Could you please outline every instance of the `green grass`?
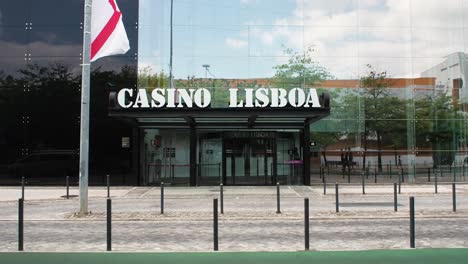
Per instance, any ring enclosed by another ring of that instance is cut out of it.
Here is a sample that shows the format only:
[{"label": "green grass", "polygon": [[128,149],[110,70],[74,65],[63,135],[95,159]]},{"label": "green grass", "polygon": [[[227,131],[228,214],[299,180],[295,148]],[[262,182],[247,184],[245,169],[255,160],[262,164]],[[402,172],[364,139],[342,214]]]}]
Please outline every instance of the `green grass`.
[{"label": "green grass", "polygon": [[225,253],[221,252],[205,253],[109,253],[105,252],[101,253],[33,253],[29,252],[19,253],[0,253],[0,263],[10,264],[23,263],[46,264],[92,264],[90,263],[115,264],[127,263],[131,264],[150,263],[154,264],[169,263],[175,263],[179,264],[190,263],[217,264],[257,264],[261,263],[276,264],[322,263],[333,264],[337,263],[344,264],[364,264],[368,263],[377,264],[441,264],[455,264],[468,263],[468,249],[419,249],[417,250],[377,250],[373,251],[321,252],[253,252]]}]

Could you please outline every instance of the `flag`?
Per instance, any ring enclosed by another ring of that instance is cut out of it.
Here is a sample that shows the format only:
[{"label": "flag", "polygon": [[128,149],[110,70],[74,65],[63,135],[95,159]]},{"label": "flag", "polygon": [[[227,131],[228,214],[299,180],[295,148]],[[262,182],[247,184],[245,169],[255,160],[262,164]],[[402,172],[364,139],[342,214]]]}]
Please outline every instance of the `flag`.
[{"label": "flag", "polygon": [[111,55],[124,54],[130,49],[129,41],[122,20],[122,14],[115,0],[94,0],[92,3],[91,30],[91,62],[95,61],[100,58]]}]

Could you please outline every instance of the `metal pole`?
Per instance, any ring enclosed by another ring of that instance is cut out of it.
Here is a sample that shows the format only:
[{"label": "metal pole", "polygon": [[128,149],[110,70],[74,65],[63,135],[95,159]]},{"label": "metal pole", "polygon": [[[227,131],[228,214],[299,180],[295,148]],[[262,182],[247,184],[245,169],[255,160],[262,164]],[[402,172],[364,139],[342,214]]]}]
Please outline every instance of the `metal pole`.
[{"label": "metal pole", "polygon": [[91,38],[91,20],[92,0],[85,0],[84,13],[83,47],[82,79],[81,92],[81,108],[80,131],[80,154],[79,177],[80,210],[80,214],[88,214],[88,171],[89,163],[88,165],[89,147],[89,113],[90,97],[89,99],[90,91],[90,60]]},{"label": "metal pole", "polygon": [[25,193],[25,178],[23,175],[21,181],[22,189],[22,193],[21,197],[24,201],[25,197],[24,195]]},{"label": "metal pole", "polygon": [[362,188],[362,193],[363,195],[367,194],[365,192],[365,181],[364,174],[366,173],[362,172],[361,174]]},{"label": "metal pole", "polygon": [[438,176],[437,171],[434,176],[435,176],[434,181],[435,190],[435,194],[439,193],[438,192]]},{"label": "metal pole", "polygon": [[389,169],[390,179],[392,179],[392,167],[391,162],[390,160]]},{"label": "metal pole", "polygon": [[326,195],[326,175],[324,172],[323,179],[323,194]]},{"label": "metal pole", "polygon": [[377,183],[377,168],[374,168],[374,183]]},{"label": "metal pole", "polygon": [[169,72],[170,88],[173,88],[173,0],[171,0],[170,11],[170,59]]},{"label": "metal pole", "polygon": [[107,198],[110,198],[110,175],[108,174],[106,175],[107,181]]},{"label": "metal pole", "polygon": [[351,170],[349,166],[348,169],[348,176],[347,174],[348,178],[348,183],[350,183],[350,178],[351,174],[350,170]]},{"label": "metal pole", "polygon": [[277,191],[277,209],[276,213],[279,214],[281,213],[280,206],[280,184],[278,181],[276,185],[277,189],[276,187]]},{"label": "metal pole", "polygon": [[452,183],[452,194],[453,208],[453,212],[456,212],[456,202],[457,204],[456,199],[456,183]]},{"label": "metal pole", "polygon": [[397,212],[398,210],[398,198],[397,189],[397,185],[395,182],[393,188],[394,186],[394,211]]},{"label": "metal pole", "polygon": [[24,202],[23,198],[21,198],[19,199],[18,208],[18,251],[23,251],[24,249],[24,245],[23,247],[24,241],[24,228],[23,230],[24,224],[24,216],[23,209],[24,211],[24,206],[23,202]]},{"label": "metal pole", "polygon": [[112,207],[111,202],[111,198],[107,198],[107,251],[111,251],[112,249],[112,218],[111,220],[112,215],[111,213]]},{"label": "metal pole", "polygon": [[338,214],[339,210],[339,188],[338,183],[335,183],[335,193],[336,207],[336,211]]},{"label": "metal pole", "polygon": [[398,194],[401,194],[401,171],[398,176],[399,176],[398,181]]},{"label": "metal pole", "polygon": [[161,182],[160,191],[160,196],[161,194],[160,201],[160,213],[163,214],[164,214],[164,182]]},{"label": "metal pole", "polygon": [[214,247],[214,251],[218,251],[218,201],[219,200],[215,199],[213,201],[213,237]]},{"label": "metal pole", "polygon": [[224,214],[224,210],[223,197],[223,184],[220,184],[220,213],[223,214]]},{"label": "metal pole", "polygon": [[411,196],[410,199],[410,246],[411,248],[415,248],[415,210],[414,197]]},{"label": "metal pole", "polygon": [[304,200],[304,220],[305,243],[305,250],[309,250],[310,243],[309,242],[309,200],[310,199],[306,198]]},{"label": "metal pole", "polygon": [[431,182],[431,172],[429,167],[428,170],[428,182]]},{"label": "metal pole", "polygon": [[69,176],[66,176],[66,199],[69,199]]}]

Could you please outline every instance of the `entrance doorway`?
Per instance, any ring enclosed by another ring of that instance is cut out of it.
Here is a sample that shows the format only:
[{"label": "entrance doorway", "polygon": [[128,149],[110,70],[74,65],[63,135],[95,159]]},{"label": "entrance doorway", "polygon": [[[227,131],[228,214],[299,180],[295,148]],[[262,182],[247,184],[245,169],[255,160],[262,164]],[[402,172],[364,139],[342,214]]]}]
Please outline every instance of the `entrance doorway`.
[{"label": "entrance doorway", "polygon": [[276,158],[275,143],[276,141],[274,132],[256,132],[245,135],[241,132],[233,132],[235,133],[226,132],[224,136],[224,182],[229,185],[271,185],[275,182],[273,170]]}]

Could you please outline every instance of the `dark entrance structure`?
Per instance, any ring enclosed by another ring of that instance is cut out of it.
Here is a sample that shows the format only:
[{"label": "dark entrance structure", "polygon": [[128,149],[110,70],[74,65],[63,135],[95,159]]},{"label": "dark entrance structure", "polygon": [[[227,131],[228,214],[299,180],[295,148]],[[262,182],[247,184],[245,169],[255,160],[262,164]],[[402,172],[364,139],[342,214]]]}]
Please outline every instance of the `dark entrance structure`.
[{"label": "dark entrance structure", "polygon": [[161,182],[194,186],[201,185],[213,185],[221,183],[228,185],[274,185],[277,181],[283,184],[310,185],[310,124],[329,115],[329,97],[326,93],[320,96],[321,108],[199,108],[122,109],[118,107],[115,100],[115,94],[111,92],[109,112],[110,117],[122,119],[132,124],[133,130],[131,146],[133,155],[132,160],[136,164],[134,174],[138,176],[139,185],[155,185]]}]

